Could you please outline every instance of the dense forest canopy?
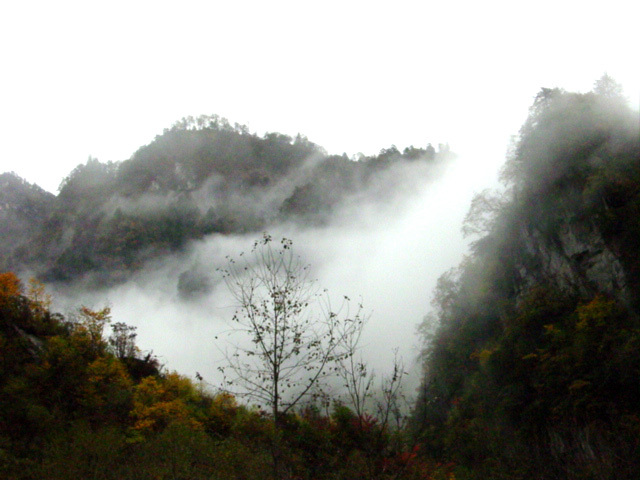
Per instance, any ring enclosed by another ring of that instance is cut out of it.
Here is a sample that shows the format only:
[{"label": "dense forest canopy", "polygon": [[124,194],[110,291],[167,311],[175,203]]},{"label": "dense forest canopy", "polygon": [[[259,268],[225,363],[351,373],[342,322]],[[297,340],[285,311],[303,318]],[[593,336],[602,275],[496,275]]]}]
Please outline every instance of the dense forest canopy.
[{"label": "dense forest canopy", "polygon": [[414,429],[435,455],[447,457],[467,467],[474,478],[496,478],[637,478],[639,468],[640,332],[640,262],[640,131],[637,112],[630,109],[611,78],[603,77],[592,92],[582,94],[544,88],[535,99],[528,118],[516,138],[502,173],[505,188],[499,192],[485,192],[475,197],[464,229],[474,237],[470,254],[459,267],[442,276],[433,298],[434,314],[424,320],[424,378],[414,416]]},{"label": "dense forest canopy", "polygon": [[[406,173],[416,165],[426,167],[451,155],[443,145],[438,153],[430,144],[424,148],[408,147],[402,153],[395,147],[383,150],[377,156],[354,159],[329,154],[300,134],[294,138],[274,132],[259,136],[240,125],[232,125],[225,119],[213,115],[182,119],[139,150],[128,161],[103,163],[93,158],[78,166],[63,180],[55,197],[33,186],[23,185],[22,189],[3,189],[3,196],[11,197],[6,206],[13,205],[0,220],[12,233],[13,243],[5,246],[2,264],[7,269],[20,270],[29,269],[48,281],[69,281],[82,278],[92,279],[96,284],[114,283],[124,279],[151,259],[185,248],[189,242],[213,234],[223,235],[261,231],[281,222],[315,225],[326,223],[344,204],[373,198],[382,205],[411,188],[411,184],[430,174],[424,169]],[[25,183],[11,174],[4,174],[5,182]]]}]

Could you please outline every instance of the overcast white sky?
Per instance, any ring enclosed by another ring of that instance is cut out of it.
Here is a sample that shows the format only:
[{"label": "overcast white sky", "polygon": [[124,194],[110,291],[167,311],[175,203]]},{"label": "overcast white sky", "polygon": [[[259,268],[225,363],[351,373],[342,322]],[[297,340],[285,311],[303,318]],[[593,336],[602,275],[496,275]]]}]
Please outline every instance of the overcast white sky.
[{"label": "overcast white sky", "polygon": [[624,85],[626,93],[637,105],[639,82],[637,7],[631,1],[433,1],[429,2],[319,1],[208,1],[204,2],[60,1],[3,2],[0,11],[0,171],[12,171],[54,193],[63,177],[90,155],[104,161],[126,159],[182,116],[217,113],[256,131],[301,132],[332,153],[375,153],[384,147],[449,143],[454,151],[494,150],[502,158],[509,134],[516,133],[536,92],[543,86],[585,91],[606,71]]}]

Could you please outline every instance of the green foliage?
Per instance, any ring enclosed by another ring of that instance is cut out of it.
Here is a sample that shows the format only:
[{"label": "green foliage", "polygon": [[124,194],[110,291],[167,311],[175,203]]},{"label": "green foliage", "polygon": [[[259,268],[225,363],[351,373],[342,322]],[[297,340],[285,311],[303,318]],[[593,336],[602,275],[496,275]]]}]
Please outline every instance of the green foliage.
[{"label": "green foliage", "polygon": [[150,355],[141,356],[134,344],[134,330],[121,322],[112,325],[113,334],[108,339],[106,329],[110,319],[108,309],[92,310],[82,306],[68,319],[49,312],[49,298],[38,282],[30,281],[29,296],[24,296],[22,284],[14,274],[0,274],[0,352],[3,374],[0,378],[0,474],[9,480],[80,478],[108,480],[207,479],[265,479],[273,476],[274,445],[278,447],[278,477],[312,479],[453,479],[453,466],[437,464],[419,457],[420,447],[392,428],[384,418],[357,414],[338,404],[330,416],[311,406],[281,412],[277,430],[272,414],[240,404],[228,393],[212,393],[177,373],[160,372]]},{"label": "green foliage", "polygon": [[32,466],[33,478],[45,478],[53,480],[62,480],[70,478],[97,479],[104,480],[122,478],[123,468],[125,437],[117,428],[113,427],[92,428],[87,422],[78,421],[71,424],[68,428],[51,434],[43,446],[41,464]]},{"label": "green foliage", "polygon": [[7,242],[0,248],[2,267],[35,271],[48,281],[71,281],[82,277],[100,286],[110,282],[119,282],[146,262],[166,253],[180,251],[190,242],[211,234],[258,233],[277,220],[316,224],[325,222],[342,206],[384,183],[385,202],[391,193],[398,193],[407,181],[394,179],[393,170],[446,157],[444,153],[436,154],[433,147],[421,148],[409,147],[401,154],[394,146],[373,157],[363,157],[356,161],[343,156],[329,156],[324,150],[300,134],[294,138],[274,132],[259,136],[240,125],[232,125],[216,115],[182,119],[135,153],[128,161],[103,163],[92,157],[77,167],[61,182],[57,198],[49,195],[12,174],[0,176],[0,202],[8,207],[0,211],[0,229],[6,234]]},{"label": "green foliage", "polygon": [[435,317],[427,317],[421,331],[430,332],[423,355],[425,374],[414,416],[416,436],[435,457],[454,460],[474,473],[469,478],[638,478],[638,463],[625,460],[637,454],[638,437],[637,419],[640,394],[640,342],[638,260],[638,195],[640,191],[640,138],[637,119],[608,79],[602,79],[593,93],[577,94],[544,88],[538,95],[502,172],[507,189],[500,193],[485,192],[475,198],[466,222],[466,234],[476,235],[471,254],[456,271],[442,276],[434,296]]}]

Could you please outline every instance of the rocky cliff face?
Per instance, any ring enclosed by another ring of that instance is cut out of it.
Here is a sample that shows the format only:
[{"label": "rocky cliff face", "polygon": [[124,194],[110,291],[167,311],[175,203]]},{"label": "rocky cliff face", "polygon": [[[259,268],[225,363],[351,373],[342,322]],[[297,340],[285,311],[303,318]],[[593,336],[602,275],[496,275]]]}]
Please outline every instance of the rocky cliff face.
[{"label": "rocky cliff face", "polygon": [[592,222],[578,223],[565,223],[561,224],[552,237],[545,236],[541,231],[530,225],[523,228],[522,237],[526,256],[536,268],[528,268],[523,264],[519,270],[525,285],[529,286],[544,279],[554,279],[558,286],[577,293],[584,297],[589,297],[598,292],[610,295],[629,305],[632,296],[623,263],[609,246],[598,229]]}]

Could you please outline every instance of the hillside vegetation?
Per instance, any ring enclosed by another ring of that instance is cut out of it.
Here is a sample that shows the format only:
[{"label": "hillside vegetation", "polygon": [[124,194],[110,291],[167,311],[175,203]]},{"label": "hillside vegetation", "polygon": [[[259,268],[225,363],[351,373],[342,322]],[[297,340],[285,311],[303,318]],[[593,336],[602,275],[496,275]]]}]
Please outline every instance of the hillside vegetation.
[{"label": "hillside vegetation", "polygon": [[585,478],[596,479],[640,477],[640,280],[640,132],[637,113],[630,110],[607,76],[597,83],[594,92],[579,94],[544,88],[538,95],[503,168],[504,191],[476,196],[464,229],[476,237],[469,255],[459,267],[441,276],[434,298],[434,315],[424,320],[424,379],[414,417],[414,430],[434,456],[446,457],[467,468],[471,478]]},{"label": "hillside vegetation", "polygon": [[374,202],[382,208],[390,208],[396,197],[405,195],[431,175],[429,166],[450,156],[444,145],[438,153],[430,144],[425,148],[408,147],[402,153],[394,147],[381,151],[379,155],[354,159],[329,154],[299,134],[296,138],[270,132],[261,137],[214,115],[184,119],[140,149],[128,161],[103,163],[93,158],[75,168],[62,182],[56,197],[10,174],[3,174],[2,200],[6,197],[0,220],[0,228],[10,233],[12,242],[3,244],[2,268],[17,271],[30,270],[44,280],[62,282],[84,279],[90,284],[103,286],[125,280],[148,261],[183,250],[193,241],[215,234],[258,233],[277,224],[320,225],[335,219],[340,210],[349,206]]},{"label": "hillside vegetation", "polygon": [[[51,311],[48,296],[39,281],[22,282],[11,272],[0,274],[0,477],[10,479],[264,479],[599,480],[640,478],[640,129],[638,112],[630,109],[613,80],[605,75],[588,94],[542,88],[513,144],[502,172],[504,188],[475,196],[463,229],[472,239],[470,251],[458,267],[442,275],[433,296],[433,310],[422,322],[422,381],[410,416],[398,409],[403,365],[393,365],[391,378],[382,381],[380,402],[362,402],[372,387],[371,371],[354,356],[322,347],[345,339],[355,353],[360,334],[341,331],[332,310],[325,311],[330,329],[324,332],[304,314],[308,304],[295,287],[308,266],[288,270],[284,281],[265,293],[260,275],[276,280],[272,271],[232,260],[226,277],[242,306],[232,320],[251,334],[251,346],[230,357],[245,384],[258,390],[286,379],[286,388],[308,381],[309,373],[340,362],[351,366],[337,375],[344,379],[351,398],[319,394],[294,407],[278,410],[279,392],[265,402],[242,402],[230,393],[163,369],[155,356],[137,349],[135,327],[111,322],[109,309],[93,310],[81,306],[66,317]],[[367,200],[382,208],[396,195],[424,184],[413,173],[429,176],[434,163],[449,156],[447,149],[392,149],[359,160],[330,156],[304,138],[269,134],[260,138],[215,116],[181,121],[123,163],[106,165],[93,159],[73,170],[54,197],[8,173],[2,176],[0,220],[11,240],[2,246],[3,266],[34,270],[46,280],[69,281],[84,278],[99,284],[121,281],[152,258],[179,251],[203,236],[259,231],[277,223],[316,225],[335,220],[345,206]],[[283,238],[280,252],[257,258],[286,267],[292,241]],[[268,367],[301,357],[290,378]],[[261,359],[267,368],[251,370],[235,359],[241,354]],[[255,246],[272,244],[267,233]],[[345,324],[360,324],[360,311]]]},{"label": "hillside vegetation", "polygon": [[[144,353],[137,349],[135,328],[122,323],[111,324],[109,309],[92,310],[82,306],[66,317],[50,311],[50,301],[41,284],[32,280],[26,289],[12,273],[0,274],[0,477],[8,480],[81,479],[145,480],[168,479],[259,479],[271,478],[342,479],[359,478],[445,478],[452,468],[418,457],[418,446],[398,428],[392,428],[387,414],[359,414],[338,401],[326,403],[306,403],[295,411],[280,413],[276,424],[267,409],[238,402],[232,395],[164,369],[151,353]],[[278,458],[279,466],[273,474],[273,458]]]}]

